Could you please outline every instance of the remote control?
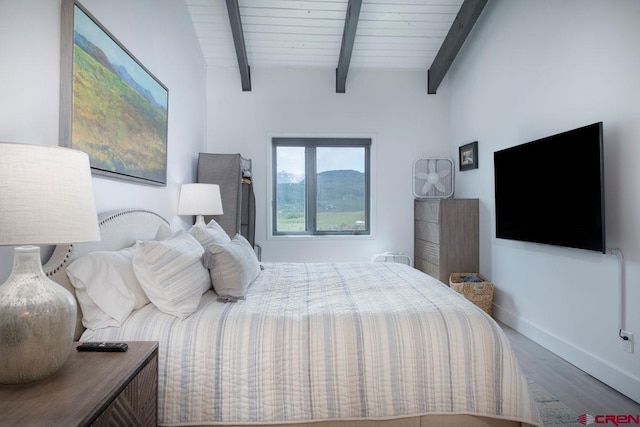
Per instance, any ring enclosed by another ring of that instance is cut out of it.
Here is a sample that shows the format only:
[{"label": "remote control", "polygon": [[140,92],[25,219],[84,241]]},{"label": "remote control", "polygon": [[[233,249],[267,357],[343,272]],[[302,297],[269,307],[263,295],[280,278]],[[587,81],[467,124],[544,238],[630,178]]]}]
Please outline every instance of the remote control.
[{"label": "remote control", "polygon": [[79,344],[76,348],[79,351],[85,351],[108,352],[123,352],[127,351],[128,347],[127,343],[119,342],[84,342]]}]

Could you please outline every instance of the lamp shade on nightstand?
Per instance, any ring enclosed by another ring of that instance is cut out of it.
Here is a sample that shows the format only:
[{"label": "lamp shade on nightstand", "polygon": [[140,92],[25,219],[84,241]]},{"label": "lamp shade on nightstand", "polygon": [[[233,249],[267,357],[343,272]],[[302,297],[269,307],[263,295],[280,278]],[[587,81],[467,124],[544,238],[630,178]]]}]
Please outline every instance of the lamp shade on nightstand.
[{"label": "lamp shade on nightstand", "polygon": [[[88,155],[80,151],[65,148],[15,143],[0,143],[0,245],[23,245],[76,243],[100,240]],[[13,269],[7,281],[0,286],[0,383],[10,384],[34,381],[53,374],[64,364],[69,353],[75,329],[76,303],[71,293],[45,276],[40,259],[40,248],[36,246],[23,246],[15,249]]]},{"label": "lamp shade on nightstand", "polygon": [[178,210],[178,215],[197,215],[196,225],[205,225],[203,215],[222,215],[223,211],[220,191],[220,187],[216,184],[194,183],[189,184],[182,184],[181,189]]}]

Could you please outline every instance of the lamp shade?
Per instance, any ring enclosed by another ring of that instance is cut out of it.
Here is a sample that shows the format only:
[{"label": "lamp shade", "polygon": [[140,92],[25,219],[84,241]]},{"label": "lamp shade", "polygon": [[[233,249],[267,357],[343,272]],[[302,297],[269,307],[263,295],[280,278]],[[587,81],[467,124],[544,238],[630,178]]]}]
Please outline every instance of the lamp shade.
[{"label": "lamp shade", "polygon": [[[65,148],[0,142],[0,245],[19,245],[76,243],[101,240],[92,188],[89,159],[86,153]],[[77,306],[71,293],[47,277],[42,270],[39,246],[22,246],[15,248],[13,269],[7,281],[0,285],[0,374],[0,384],[16,384],[34,381],[47,377],[62,367],[68,356],[73,339],[76,322]]]},{"label": "lamp shade", "polygon": [[66,148],[18,143],[0,143],[0,245],[51,244],[76,243],[100,240],[96,209],[94,200],[88,155],[83,152]]},{"label": "lamp shade", "polygon": [[220,192],[220,187],[216,184],[193,183],[189,184],[182,184],[181,189],[178,210],[178,215],[223,215],[223,210]]}]

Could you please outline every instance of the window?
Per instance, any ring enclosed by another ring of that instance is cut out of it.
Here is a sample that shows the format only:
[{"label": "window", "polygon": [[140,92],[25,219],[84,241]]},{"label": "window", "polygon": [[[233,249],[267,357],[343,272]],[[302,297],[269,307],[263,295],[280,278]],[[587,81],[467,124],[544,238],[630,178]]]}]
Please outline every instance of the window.
[{"label": "window", "polygon": [[370,235],[370,155],[371,139],[365,138],[272,138],[273,222],[272,227],[273,235]]}]

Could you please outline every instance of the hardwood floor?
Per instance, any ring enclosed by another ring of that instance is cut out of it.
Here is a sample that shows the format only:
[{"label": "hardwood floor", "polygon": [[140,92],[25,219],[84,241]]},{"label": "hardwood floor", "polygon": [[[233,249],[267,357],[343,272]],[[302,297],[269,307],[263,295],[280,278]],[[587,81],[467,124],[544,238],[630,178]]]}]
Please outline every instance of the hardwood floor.
[{"label": "hardwood floor", "polygon": [[524,372],[530,379],[545,389],[578,414],[640,414],[640,404],[625,396],[537,344],[503,323],[498,322],[508,337]]}]

